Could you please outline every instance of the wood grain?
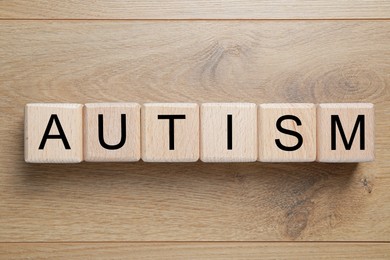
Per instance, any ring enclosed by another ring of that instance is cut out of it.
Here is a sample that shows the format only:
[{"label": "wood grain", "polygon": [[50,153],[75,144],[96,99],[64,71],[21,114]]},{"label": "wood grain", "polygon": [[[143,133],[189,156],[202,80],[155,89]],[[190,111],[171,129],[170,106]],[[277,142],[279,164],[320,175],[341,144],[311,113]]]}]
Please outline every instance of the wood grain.
[{"label": "wood grain", "polygon": [[5,19],[334,19],[349,18],[355,19],[390,18],[390,2],[378,0],[369,1],[365,0],[319,0],[315,1],[303,0],[286,1],[282,0],[190,0],[186,1],[172,0],[162,2],[157,0],[96,0],[92,3],[80,0],[69,1],[53,0],[49,3],[44,0],[9,0],[0,2],[0,18]]},{"label": "wood grain", "polygon": [[[390,22],[385,21],[179,21],[2,21],[0,28],[0,166],[0,242],[45,241],[290,241],[294,240],[337,241],[388,241],[390,236],[390,163],[389,159],[390,143],[389,121],[390,109]],[[169,164],[159,163],[83,163],[75,165],[31,165],[23,162],[23,107],[28,102],[72,102],[83,103],[104,101],[165,102],[229,102],[278,103],[301,102],[313,103],[330,102],[372,102],[376,109],[376,159],[373,163],[350,164],[289,163],[275,164],[260,163],[228,164],[182,163]]]},{"label": "wood grain", "polygon": [[176,243],[168,242],[166,243],[16,243],[8,244],[0,243],[0,258],[11,260],[16,259],[109,259],[190,259],[302,259],[388,259],[390,256],[390,244],[386,243],[260,243],[256,242],[236,243],[193,243],[189,242],[181,243]]}]

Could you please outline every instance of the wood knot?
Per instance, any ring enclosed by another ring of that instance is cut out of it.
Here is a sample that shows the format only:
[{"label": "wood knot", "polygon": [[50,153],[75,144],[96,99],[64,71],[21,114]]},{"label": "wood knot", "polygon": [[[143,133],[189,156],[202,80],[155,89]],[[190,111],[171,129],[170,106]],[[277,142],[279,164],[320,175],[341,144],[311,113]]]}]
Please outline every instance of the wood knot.
[{"label": "wood knot", "polygon": [[291,209],[287,212],[287,221],[286,232],[289,238],[294,239],[298,238],[305,229],[306,228],[311,209],[311,207],[313,203],[312,202],[308,202],[305,200],[301,200],[294,204]]},{"label": "wood knot", "polygon": [[363,177],[365,178],[361,179],[361,181],[362,185],[367,192],[370,193],[372,192],[373,186],[371,182],[372,181],[367,180],[367,178]]}]

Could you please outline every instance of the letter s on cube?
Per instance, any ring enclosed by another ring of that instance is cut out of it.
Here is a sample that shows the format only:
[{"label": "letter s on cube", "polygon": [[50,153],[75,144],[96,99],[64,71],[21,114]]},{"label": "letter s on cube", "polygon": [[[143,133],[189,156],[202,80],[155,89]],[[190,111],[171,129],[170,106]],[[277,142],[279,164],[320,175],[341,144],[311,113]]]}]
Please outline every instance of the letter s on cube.
[{"label": "letter s on cube", "polygon": [[315,161],[316,157],[316,108],[314,104],[306,103],[275,103],[271,104],[259,104],[259,128],[258,132],[259,136],[259,161],[266,162],[310,162]]}]

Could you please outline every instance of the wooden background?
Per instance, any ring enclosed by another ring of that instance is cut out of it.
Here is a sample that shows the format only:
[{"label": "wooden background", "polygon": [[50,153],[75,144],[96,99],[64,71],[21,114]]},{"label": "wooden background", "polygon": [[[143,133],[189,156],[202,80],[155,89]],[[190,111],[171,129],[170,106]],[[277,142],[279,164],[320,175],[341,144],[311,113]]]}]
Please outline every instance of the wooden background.
[{"label": "wooden background", "polygon": [[[198,258],[318,258],[390,258],[390,92],[390,1],[307,1],[169,0],[76,1],[8,0],[0,2],[0,259],[39,258],[165,258],[169,259]],[[96,102],[101,101],[170,102],[314,102],[373,102],[376,109],[376,162],[358,164],[276,163],[211,164],[201,163],[85,163],[73,165],[27,164],[23,162],[23,109],[27,102]]]}]

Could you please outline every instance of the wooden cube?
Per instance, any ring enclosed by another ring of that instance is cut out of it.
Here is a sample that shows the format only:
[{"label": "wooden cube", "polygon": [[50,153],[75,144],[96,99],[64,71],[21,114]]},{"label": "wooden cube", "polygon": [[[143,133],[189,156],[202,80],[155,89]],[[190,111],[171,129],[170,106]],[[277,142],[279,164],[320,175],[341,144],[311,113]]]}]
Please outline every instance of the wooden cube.
[{"label": "wooden cube", "polygon": [[25,105],[25,161],[33,163],[77,163],[83,161],[83,132],[82,111],[83,105],[79,104],[43,103],[36,103]]},{"label": "wooden cube", "polygon": [[203,162],[252,162],[257,160],[257,112],[255,104],[247,103],[206,103],[201,105],[201,153],[200,157]]},{"label": "wooden cube", "polygon": [[336,103],[332,104],[319,104],[317,110],[317,161],[322,162],[362,162],[374,160],[374,109],[373,104],[367,103]]},{"label": "wooden cube", "polygon": [[141,112],[142,140],[142,160],[146,162],[193,162],[199,160],[199,106],[194,103],[149,103],[143,105]]},{"label": "wooden cube", "polygon": [[281,104],[263,104],[259,105],[258,121],[259,127],[259,161],[266,162],[310,162],[315,161],[316,157],[316,108],[314,104],[291,104],[283,103]]},{"label": "wooden cube", "polygon": [[91,103],[85,104],[84,113],[84,157],[85,161],[96,162],[130,162],[139,160],[141,151],[140,144],[140,105],[136,103]]}]

